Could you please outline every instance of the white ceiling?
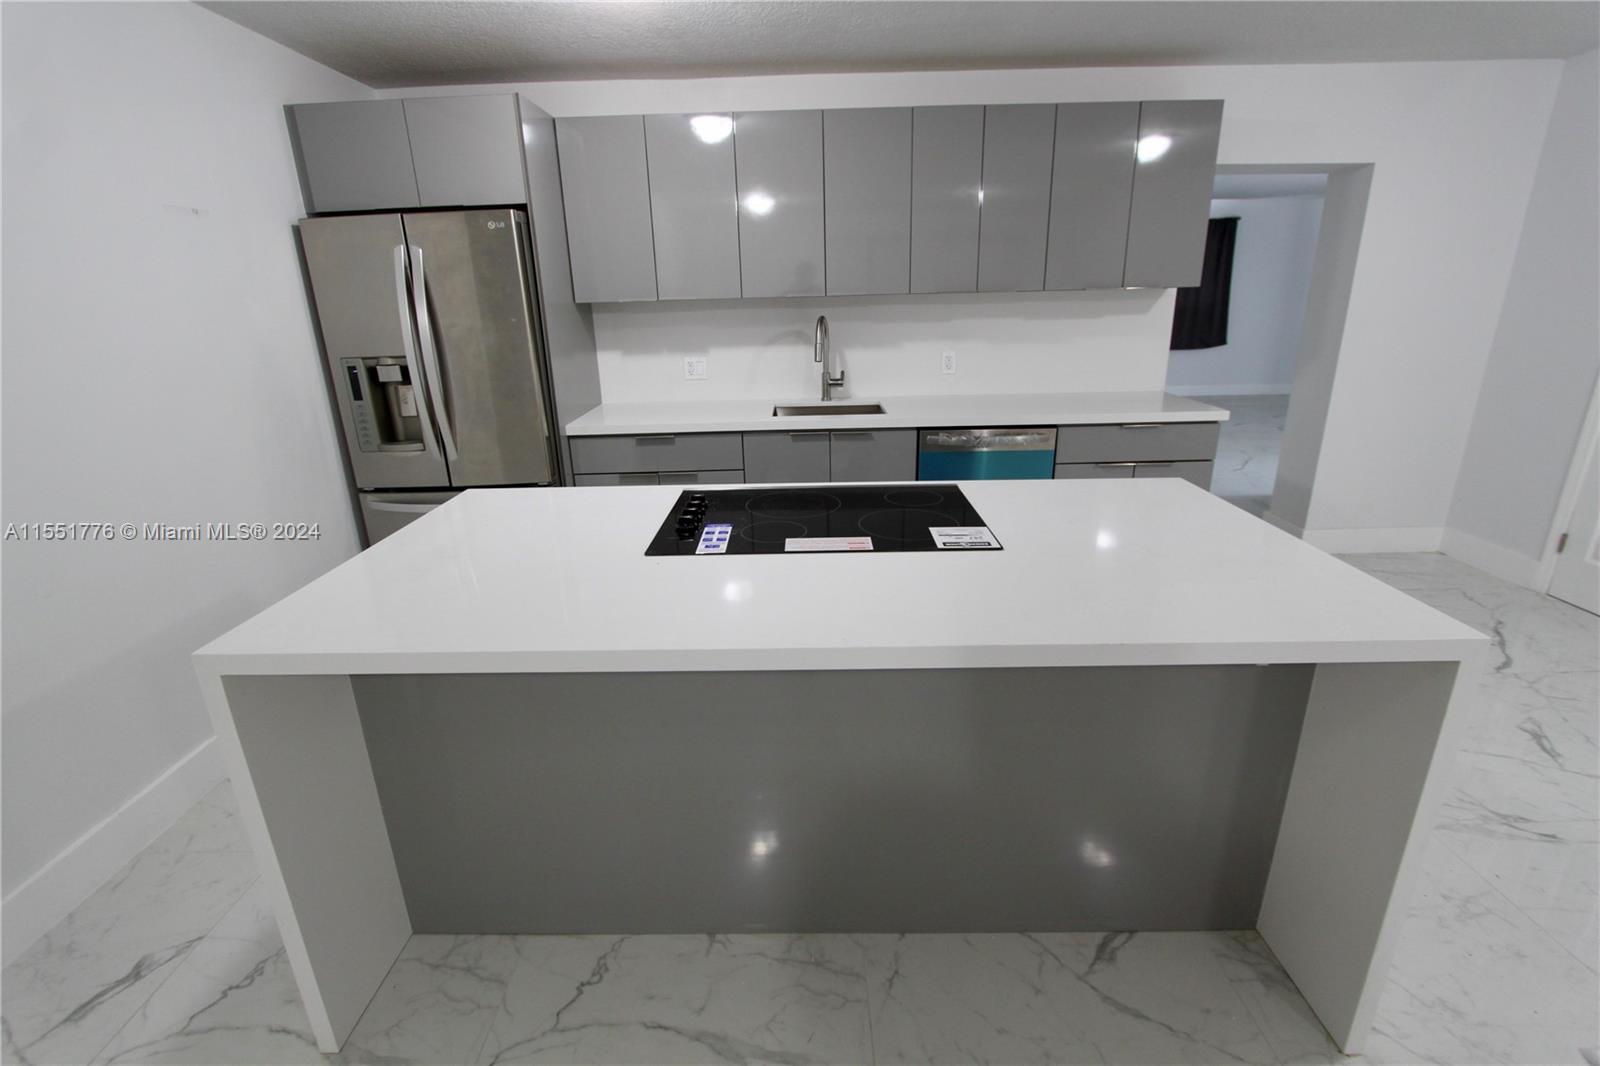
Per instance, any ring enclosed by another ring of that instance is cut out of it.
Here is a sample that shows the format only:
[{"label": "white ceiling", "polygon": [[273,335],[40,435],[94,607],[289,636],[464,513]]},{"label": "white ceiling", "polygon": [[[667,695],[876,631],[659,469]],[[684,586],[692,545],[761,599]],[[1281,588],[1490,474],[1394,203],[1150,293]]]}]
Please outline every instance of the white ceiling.
[{"label": "white ceiling", "polygon": [[1564,57],[1594,49],[1600,41],[1600,3],[1529,0],[1422,2],[1418,0],[1147,0],[1048,2],[1005,0],[753,0],[506,2],[502,0],[208,0],[203,6],[373,87],[606,78],[691,77],[816,72],[1150,65],[1294,63]]}]

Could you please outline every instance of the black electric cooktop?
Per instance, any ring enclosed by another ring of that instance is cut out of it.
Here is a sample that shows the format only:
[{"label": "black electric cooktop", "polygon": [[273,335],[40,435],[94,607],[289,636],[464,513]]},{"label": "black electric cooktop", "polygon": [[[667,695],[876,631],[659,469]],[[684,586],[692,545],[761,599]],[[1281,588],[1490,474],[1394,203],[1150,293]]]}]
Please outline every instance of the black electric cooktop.
[{"label": "black electric cooktop", "polygon": [[998,550],[1002,548],[958,486],[953,484],[921,483],[914,485],[845,484],[775,488],[732,489],[683,492],[647,548],[646,556],[865,551]]}]

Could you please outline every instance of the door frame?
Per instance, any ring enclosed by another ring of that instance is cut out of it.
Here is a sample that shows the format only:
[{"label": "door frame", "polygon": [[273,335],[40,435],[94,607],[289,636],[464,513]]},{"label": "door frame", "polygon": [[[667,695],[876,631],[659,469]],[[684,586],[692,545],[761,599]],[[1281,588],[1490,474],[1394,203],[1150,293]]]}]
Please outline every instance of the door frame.
[{"label": "door frame", "polygon": [[1585,417],[1553,517],[1533,583],[1535,590],[1548,594],[1558,558],[1556,547],[1561,535],[1568,531],[1574,516],[1583,478],[1600,436],[1600,381],[1597,381],[1590,398]]}]

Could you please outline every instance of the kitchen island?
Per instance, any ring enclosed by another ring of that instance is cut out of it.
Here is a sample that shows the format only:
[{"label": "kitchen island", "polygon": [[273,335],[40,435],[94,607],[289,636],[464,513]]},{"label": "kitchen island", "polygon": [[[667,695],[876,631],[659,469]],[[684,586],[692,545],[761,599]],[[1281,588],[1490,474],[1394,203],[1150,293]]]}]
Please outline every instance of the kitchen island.
[{"label": "kitchen island", "polygon": [[960,486],[1002,550],[645,556],[680,495],[674,487],[470,491],[206,646],[194,660],[319,1046],[338,1048],[412,932],[950,931],[1258,928],[1341,1047],[1355,1053],[1364,1041],[1466,699],[1488,643],[1481,635],[1180,480],[964,482]]}]

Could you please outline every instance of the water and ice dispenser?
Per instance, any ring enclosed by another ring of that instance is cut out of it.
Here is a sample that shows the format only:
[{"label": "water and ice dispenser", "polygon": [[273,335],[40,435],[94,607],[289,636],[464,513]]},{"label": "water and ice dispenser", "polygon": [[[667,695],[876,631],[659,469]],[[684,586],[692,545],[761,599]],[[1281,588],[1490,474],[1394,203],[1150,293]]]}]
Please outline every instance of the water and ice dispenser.
[{"label": "water and ice dispenser", "polygon": [[425,424],[420,413],[421,393],[411,379],[411,369],[403,359],[391,358],[342,359],[345,380],[358,446],[364,452],[420,451],[424,449]]}]

